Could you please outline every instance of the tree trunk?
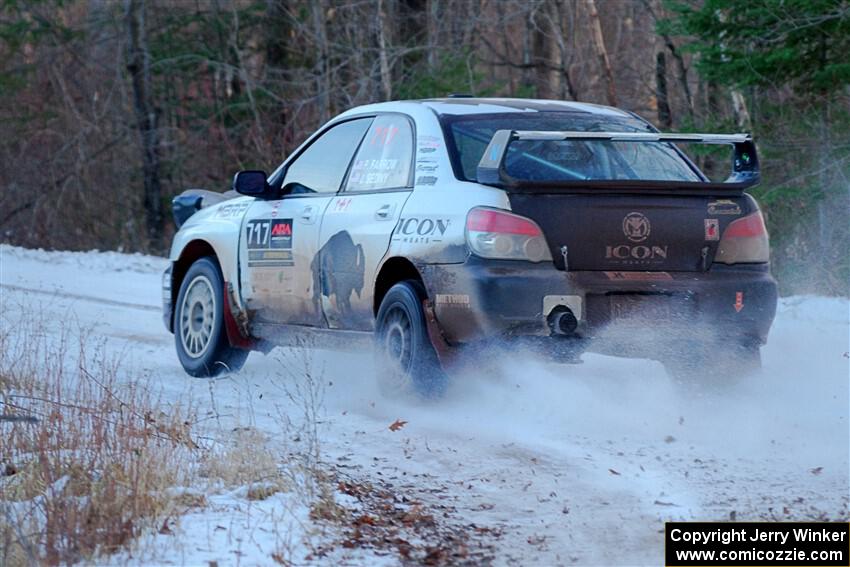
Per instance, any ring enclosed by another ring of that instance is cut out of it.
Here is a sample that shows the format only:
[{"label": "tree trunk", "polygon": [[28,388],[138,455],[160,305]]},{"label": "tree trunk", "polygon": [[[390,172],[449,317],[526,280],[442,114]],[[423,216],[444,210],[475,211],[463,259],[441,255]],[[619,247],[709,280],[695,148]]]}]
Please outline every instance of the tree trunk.
[{"label": "tree trunk", "polygon": [[126,0],[126,17],[128,40],[126,59],[126,68],[130,75],[132,84],[134,109],[142,144],[142,153],[144,188],[144,206],[146,218],[147,245],[149,249],[160,251],[163,228],[163,214],[161,196],[160,165],[160,148],[157,125],[157,112],[154,105],[151,84],[150,55],[146,41],[145,28],[145,11],[144,0]]},{"label": "tree trunk", "polygon": [[315,0],[312,5],[313,26],[316,38],[318,59],[316,67],[316,82],[319,120],[322,124],[328,121],[331,117],[330,93],[331,89],[330,68],[329,60],[330,56],[327,34],[327,18],[326,0]]},{"label": "tree trunk", "polygon": [[379,59],[380,71],[381,89],[383,100],[388,101],[392,99],[392,84],[387,47],[387,37],[388,33],[387,26],[387,19],[384,7],[384,0],[377,0]]},{"label": "tree trunk", "polygon": [[[560,98],[578,101],[578,96],[576,91],[569,71],[572,60],[570,53],[565,42],[565,36],[573,37],[574,29],[571,21],[569,26],[565,25],[566,16],[563,10],[563,6],[561,2],[552,2],[550,5],[550,11],[553,22],[555,34],[554,40],[557,46],[558,52],[558,56],[560,84]],[[566,28],[569,27],[569,34],[567,34]]]},{"label": "tree trunk", "polygon": [[666,64],[666,59],[663,51],[658,51],[656,59],[656,90],[657,110],[659,126],[663,130],[670,130],[672,127],[672,117],[669,102],[666,75],[667,71]]},{"label": "tree trunk", "polygon": [[[709,79],[705,82],[706,110],[703,116],[703,124],[715,124],[725,117],[721,105],[721,87]],[[702,165],[703,172],[711,179],[715,179],[718,175],[719,171],[719,165],[713,155],[709,154],[704,156],[704,161]]]},{"label": "tree trunk", "polygon": [[600,20],[596,5],[595,0],[585,0],[590,19],[591,27],[591,35],[593,42],[593,46],[602,68],[603,74],[606,84],[607,99],[610,106],[617,106],[617,99],[613,73],[608,53],[606,49]]},{"label": "tree trunk", "polygon": [[550,79],[551,74],[548,67],[549,51],[549,41],[543,27],[545,23],[538,10],[534,10],[530,13],[528,22],[530,27],[531,39],[531,63],[533,67],[534,76],[535,98],[551,98]]},{"label": "tree trunk", "polygon": [[663,37],[665,44],[676,62],[677,74],[679,82],[685,97],[688,115],[693,121],[694,117],[694,105],[693,98],[688,81],[688,73],[682,56],[677,50],[671,38],[666,33]]},{"label": "tree trunk", "polygon": [[[683,58],[669,34],[663,33],[660,36],[670,53],[673,57],[675,62],[677,78],[686,102],[686,107],[689,118],[693,121],[695,117],[695,112],[693,96],[688,81],[688,71]],[[643,4],[654,20],[658,23],[658,17],[652,0],[643,0]]]},{"label": "tree trunk", "polygon": [[534,89],[533,58],[534,29],[533,14],[534,12],[530,11],[525,14],[525,24],[522,37],[522,72],[521,87],[523,90],[523,96],[528,96],[527,91]]},{"label": "tree trunk", "polygon": [[425,17],[427,22],[427,62],[429,71],[433,72],[437,70],[438,64],[438,52],[440,24],[439,18],[440,14],[440,0],[427,0]]},{"label": "tree trunk", "polygon": [[736,123],[739,129],[750,131],[751,129],[751,120],[745,99],[741,91],[735,88],[731,88],[730,93]]},{"label": "tree trunk", "polygon": [[821,195],[817,205],[819,236],[820,256],[822,263],[826,269],[825,273],[829,273],[828,265],[832,260],[832,247],[828,208],[830,204],[828,199],[830,182],[829,169],[830,156],[833,150],[831,142],[829,112],[830,108],[828,95],[824,92],[819,124],[820,134],[819,136],[823,149],[820,153],[820,164],[819,182]]}]

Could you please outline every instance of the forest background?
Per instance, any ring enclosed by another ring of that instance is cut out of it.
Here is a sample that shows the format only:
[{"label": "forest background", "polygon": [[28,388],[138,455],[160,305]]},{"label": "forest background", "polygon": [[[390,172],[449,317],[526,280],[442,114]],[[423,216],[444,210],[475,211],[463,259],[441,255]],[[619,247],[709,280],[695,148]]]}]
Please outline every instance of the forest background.
[{"label": "forest background", "polygon": [[[665,131],[753,132],[762,160],[763,183],[752,191],[764,209],[771,236],[773,267],[784,293],[850,294],[850,4],[845,0],[158,0],[0,0],[0,241],[24,246],[63,249],[112,249],[164,254],[174,230],[168,202],[189,186],[225,191],[235,170],[251,168],[272,169],[317,127],[346,108],[375,101],[443,96],[449,93],[572,100],[612,105],[638,113]],[[729,169],[721,159],[706,154],[699,159],[709,171]]]}]

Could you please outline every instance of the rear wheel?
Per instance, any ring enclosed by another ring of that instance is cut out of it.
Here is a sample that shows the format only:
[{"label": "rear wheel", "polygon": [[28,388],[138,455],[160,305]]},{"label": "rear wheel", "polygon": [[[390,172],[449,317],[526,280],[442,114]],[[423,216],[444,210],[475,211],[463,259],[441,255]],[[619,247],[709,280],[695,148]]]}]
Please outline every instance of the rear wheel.
[{"label": "rear wheel", "polygon": [[428,398],[438,397],[444,392],[447,381],[438,361],[436,353],[429,339],[422,303],[426,295],[423,286],[415,280],[408,280],[394,285],[383,298],[377,315],[375,339],[378,383],[382,393],[392,396],[415,394]]},{"label": "rear wheel", "polygon": [[242,368],[249,351],[232,347],[229,343],[224,326],[224,302],[223,280],[217,263],[210,257],[204,257],[194,262],[184,277],[178,294],[174,319],[174,331],[177,354],[182,366],[188,374],[198,377],[212,377],[224,372],[234,372]]}]

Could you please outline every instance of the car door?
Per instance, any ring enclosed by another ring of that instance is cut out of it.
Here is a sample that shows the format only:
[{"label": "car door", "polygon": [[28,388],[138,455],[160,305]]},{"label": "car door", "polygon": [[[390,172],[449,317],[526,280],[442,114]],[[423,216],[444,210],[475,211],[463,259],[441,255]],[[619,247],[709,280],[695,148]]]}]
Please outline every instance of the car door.
[{"label": "car door", "polygon": [[373,303],[373,285],[377,268],[388,249],[392,235],[413,185],[414,132],[411,119],[403,114],[379,114],[372,123],[357,152],[342,191],[332,199],[323,220],[320,232],[319,269],[321,306],[329,327],[353,330],[372,330],[374,326]]},{"label": "car door", "polygon": [[257,322],[317,326],[324,325],[313,273],[315,268],[322,217],[328,205],[340,189],[354,154],[372,120],[360,118],[336,124],[317,137],[285,165],[279,185],[282,197],[276,200],[255,200],[245,216],[240,243],[240,272],[242,280],[243,299]]}]

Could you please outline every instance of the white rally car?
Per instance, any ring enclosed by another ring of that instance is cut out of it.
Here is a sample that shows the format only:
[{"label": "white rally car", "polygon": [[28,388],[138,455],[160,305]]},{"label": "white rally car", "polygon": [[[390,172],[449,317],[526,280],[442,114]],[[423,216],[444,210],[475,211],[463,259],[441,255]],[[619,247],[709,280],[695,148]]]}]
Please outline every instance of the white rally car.
[{"label": "white rally car", "polygon": [[[445,368],[459,351],[497,340],[522,341],[558,356],[573,357],[612,328],[621,328],[615,352],[659,357],[656,333],[652,344],[642,344],[640,330],[665,325],[670,344],[680,345],[701,364],[722,359],[746,367],[756,363],[776,310],[776,285],[769,272],[767,235],[759,208],[744,189],[759,182],[758,162],[752,140],[746,135],[661,134],[634,114],[612,108],[571,102],[462,97],[374,104],[349,110],[322,126],[270,175],[260,171],[238,172],[228,194],[189,190],[173,201],[178,227],[163,282],[164,321],[174,334],[179,361],[191,376],[209,376],[241,367],[250,350],[297,342],[310,335],[322,345],[376,344],[383,375],[395,386],[433,395],[445,386]],[[724,183],[710,182],[676,145],[682,141],[733,146],[732,174]]]}]

